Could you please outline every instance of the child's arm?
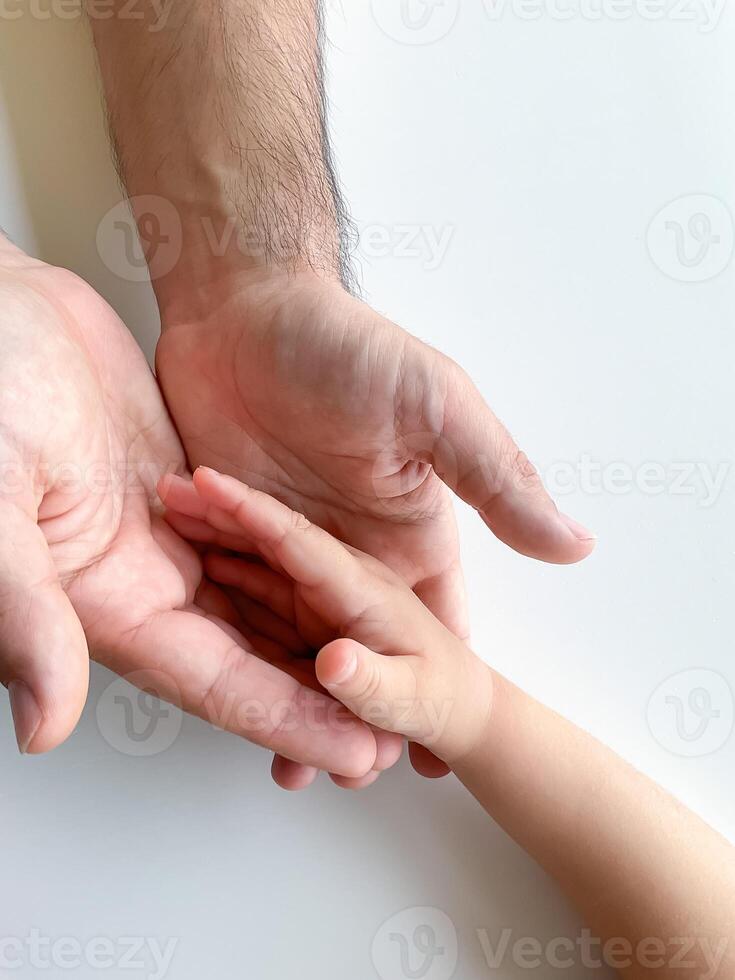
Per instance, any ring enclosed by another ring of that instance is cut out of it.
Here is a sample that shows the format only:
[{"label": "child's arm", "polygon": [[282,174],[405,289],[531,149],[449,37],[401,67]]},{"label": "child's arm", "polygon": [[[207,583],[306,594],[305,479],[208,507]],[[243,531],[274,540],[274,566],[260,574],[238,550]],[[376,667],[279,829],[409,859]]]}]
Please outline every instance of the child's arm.
[{"label": "child's arm", "polygon": [[580,910],[597,938],[623,941],[608,947],[608,963],[628,978],[688,978],[730,980],[735,976],[735,849],[703,821],[596,740],[498,676],[487,735],[466,758],[453,762],[454,771],[496,821],[557,880]]},{"label": "child's arm", "polygon": [[[711,828],[590,736],[541,705],[488,668],[438,622],[403,583],[379,563],[348,548],[273,499],[206,469],[195,473],[197,504],[192,510],[220,531],[244,533],[294,596],[290,607],[327,641],[316,658],[316,674],[323,685],[357,715],[376,726],[399,732],[425,745],[446,762],[491,815],[560,882],[600,939],[608,942],[607,959],[626,979],[731,980],[735,975],[735,850]],[[220,581],[248,589],[239,560],[214,555],[209,561],[209,572]],[[180,488],[169,501],[185,512],[188,493]]]},{"label": "child's arm", "polygon": [[[608,963],[629,979],[732,980],[735,976],[735,849],[702,820],[596,740],[493,672],[491,704],[485,730],[462,755],[441,735],[426,744],[445,761],[486,810],[554,878],[582,912],[597,939]],[[361,717],[366,690],[371,702],[399,705],[387,724],[397,724],[409,698],[434,704],[437,719],[446,703],[436,683],[445,669],[444,650],[451,659],[454,651],[437,643],[421,685],[414,686],[414,677],[399,675],[399,662],[389,663],[350,643],[359,663],[353,676],[341,684],[334,681],[348,661],[347,642],[338,640],[317,657],[317,674],[330,692]],[[491,689],[482,676],[488,669],[478,659],[475,683],[477,691]],[[462,700],[453,711],[463,721]]]}]

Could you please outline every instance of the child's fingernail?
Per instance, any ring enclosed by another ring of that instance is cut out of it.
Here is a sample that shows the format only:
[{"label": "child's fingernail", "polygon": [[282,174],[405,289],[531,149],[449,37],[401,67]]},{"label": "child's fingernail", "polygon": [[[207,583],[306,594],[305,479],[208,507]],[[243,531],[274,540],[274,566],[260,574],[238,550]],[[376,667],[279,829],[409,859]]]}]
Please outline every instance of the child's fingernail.
[{"label": "child's fingernail", "polygon": [[562,521],[565,525],[574,535],[579,541],[592,541],[597,540],[597,536],[590,530],[583,525],[563,513],[559,515]]},{"label": "child's fingernail", "polygon": [[357,656],[354,651],[350,651],[349,655],[341,668],[326,686],[329,688],[334,688],[340,686],[350,679],[355,674],[357,667]]}]

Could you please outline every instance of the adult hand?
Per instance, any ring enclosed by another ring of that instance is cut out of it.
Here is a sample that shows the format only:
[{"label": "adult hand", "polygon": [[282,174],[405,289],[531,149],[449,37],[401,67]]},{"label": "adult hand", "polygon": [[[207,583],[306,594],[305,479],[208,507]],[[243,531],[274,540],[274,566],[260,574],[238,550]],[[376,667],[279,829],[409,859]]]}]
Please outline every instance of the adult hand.
[{"label": "adult hand", "polygon": [[164,473],[185,471],[185,458],[153,377],[138,347],[110,307],[86,284],[68,272],[34,261],[0,238],[0,346],[0,518],[4,530],[0,550],[0,680],[8,687],[20,750],[39,753],[58,745],[73,729],[84,704],[88,680],[88,652],[99,661],[192,712],[294,759],[357,778],[376,766],[376,738],[366,725],[333,712],[336,703],[255,656],[246,636],[213,613],[222,608],[221,596],[203,580],[199,555],[157,515],[155,485]]},{"label": "adult hand", "polygon": [[[589,554],[595,542],[591,533],[557,511],[532,467],[464,372],[454,362],[414,338],[336,285],[311,275],[242,274],[207,292],[200,316],[187,318],[180,303],[175,317],[165,323],[156,358],[159,378],[192,466],[206,464],[236,476],[255,488],[266,490],[342,540],[388,564],[456,635],[466,637],[468,627],[456,529],[448,486],[474,507],[498,538],[524,554],[556,563],[576,562]],[[439,770],[415,749],[411,756],[428,775]]]},{"label": "adult hand", "polygon": [[323,4],[309,0],[274,3],[270,0],[222,0],[217,4],[180,0],[159,19],[150,7],[134,20],[123,15],[124,0],[113,0],[111,17],[90,16],[120,172],[131,199],[165,328],[156,359],[161,380],[191,464],[208,463],[268,491],[355,546],[387,561],[452,629],[464,636],[467,626],[454,520],[443,480],[480,511],[496,534],[522,553],[553,561],[577,561],[592,549],[589,533],[558,515],[532,469],[461,369],[352,298],[338,283],[350,281],[350,224],[334,168],[326,117],[323,58]]}]

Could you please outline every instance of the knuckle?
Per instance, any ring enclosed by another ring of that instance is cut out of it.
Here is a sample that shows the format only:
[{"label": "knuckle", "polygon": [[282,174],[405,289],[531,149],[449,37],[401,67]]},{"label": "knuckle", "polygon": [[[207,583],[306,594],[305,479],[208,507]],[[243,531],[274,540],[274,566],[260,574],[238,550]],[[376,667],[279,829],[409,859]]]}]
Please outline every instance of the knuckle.
[{"label": "knuckle", "polygon": [[[193,710],[197,715],[205,720],[222,716],[223,706],[229,710],[232,706],[230,702],[233,689],[232,680],[234,674],[246,669],[247,654],[234,642],[219,664],[215,675],[197,700]],[[222,727],[227,727],[226,722]]]},{"label": "knuckle", "polygon": [[363,706],[371,702],[376,700],[381,688],[381,679],[380,672],[377,665],[371,659],[367,663],[363,663],[356,682],[357,689],[355,696],[355,700],[359,702]]},{"label": "knuckle", "polygon": [[505,464],[503,468],[506,479],[510,481],[514,487],[523,490],[535,490],[541,486],[541,481],[537,470],[524,451],[513,444],[505,455]]},{"label": "knuckle", "polygon": [[289,518],[289,530],[296,531],[306,531],[311,527],[311,523],[305,515],[296,511],[291,511]]},{"label": "knuckle", "polygon": [[271,724],[267,731],[263,740],[275,748],[281,743],[285,741],[293,728],[294,724],[298,724],[304,716],[315,696],[315,692],[299,684],[294,689],[286,704],[282,706],[282,710],[277,716],[271,719]]}]

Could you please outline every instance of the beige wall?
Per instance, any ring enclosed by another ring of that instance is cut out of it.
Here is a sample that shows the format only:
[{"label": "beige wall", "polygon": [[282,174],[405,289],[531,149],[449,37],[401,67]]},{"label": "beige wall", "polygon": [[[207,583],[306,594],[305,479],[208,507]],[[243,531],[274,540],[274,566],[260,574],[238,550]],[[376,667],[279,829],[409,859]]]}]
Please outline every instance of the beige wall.
[{"label": "beige wall", "polygon": [[45,20],[28,16],[0,20],[0,223],[17,242],[47,261],[67,266],[91,282],[116,308],[151,357],[157,331],[157,315],[149,284],[127,282],[106,268],[96,249],[97,227],[102,216],[122,197],[108,148],[93,51],[87,26],[79,16],[68,21],[55,17]]}]

